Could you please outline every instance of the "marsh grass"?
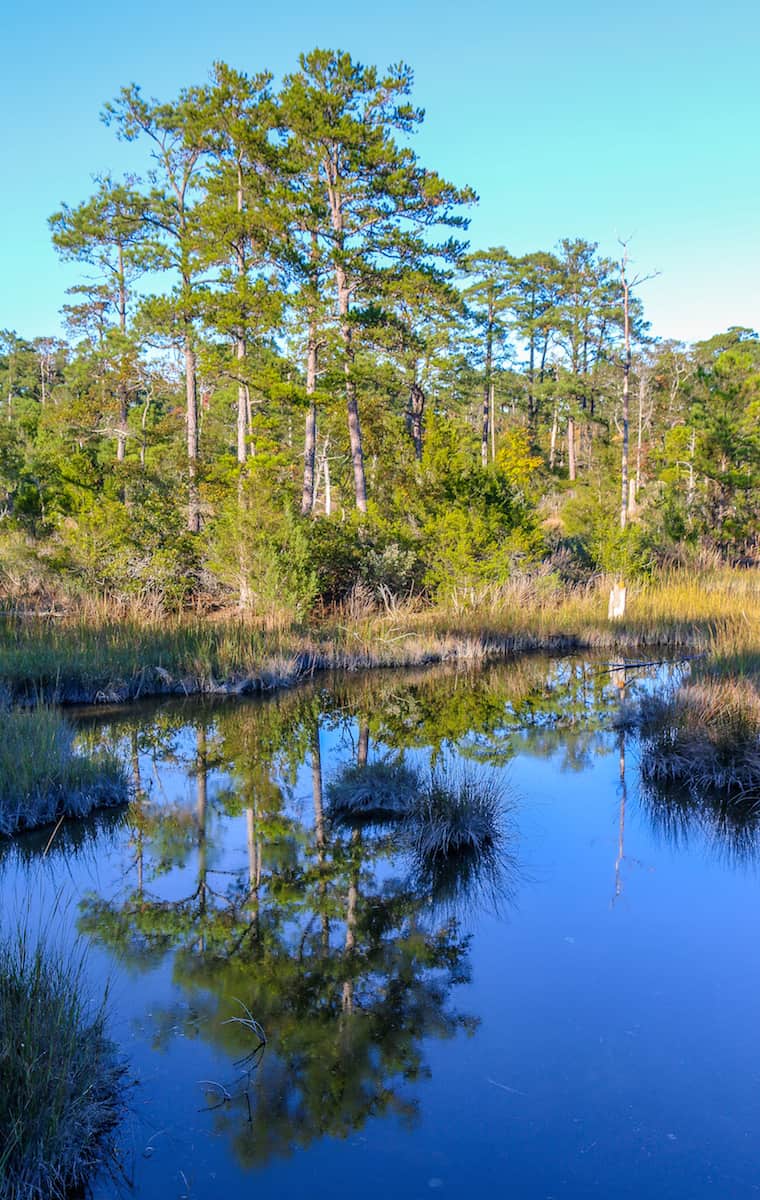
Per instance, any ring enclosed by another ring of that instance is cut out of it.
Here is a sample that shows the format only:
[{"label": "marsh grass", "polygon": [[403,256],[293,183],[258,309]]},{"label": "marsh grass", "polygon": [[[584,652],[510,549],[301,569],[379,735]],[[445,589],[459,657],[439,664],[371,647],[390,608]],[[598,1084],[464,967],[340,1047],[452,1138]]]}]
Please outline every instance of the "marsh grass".
[{"label": "marsh grass", "polygon": [[641,737],[641,774],[645,783],[685,785],[693,795],[712,790],[760,799],[760,695],[750,679],[710,676],[709,667],[671,692],[644,698],[634,712],[623,718],[636,727]]},{"label": "marsh grass", "polygon": [[57,711],[42,707],[32,710],[13,709],[0,712],[0,835],[8,835],[49,824],[61,817],[85,817],[95,808],[127,802],[129,795],[129,784],[125,768],[115,756],[104,751],[88,756],[76,752],[74,728]]},{"label": "marsh grass", "polygon": [[105,1001],[92,1007],[85,984],[82,961],[38,939],[35,943],[24,929],[0,944],[0,1127],[3,1137],[0,1147],[0,1200],[61,1200],[84,1187],[111,1154],[110,1136],[120,1118],[123,1069],[105,1032]]},{"label": "marsh grass", "polygon": [[416,886],[428,895],[435,906],[457,910],[478,901],[495,910],[513,894],[517,872],[517,861],[510,832],[510,818],[513,802],[499,778],[466,764],[434,769],[419,789],[407,823]]},{"label": "marsh grass", "polygon": [[448,769],[439,768],[432,771],[429,778],[418,794],[410,819],[414,822],[416,832],[414,846],[416,852],[425,856],[445,856],[465,850],[480,850],[488,848],[498,840],[504,791],[493,777],[459,766]]},{"label": "marsh grass", "polygon": [[459,589],[445,606],[431,607],[410,601],[381,612],[340,612],[305,626],[285,622],[273,627],[232,614],[155,618],[130,612],[118,614],[102,605],[71,615],[36,617],[11,608],[0,612],[0,689],[10,701],[25,703],[117,703],[151,695],[240,694],[293,683],[318,670],[421,665],[439,661],[480,662],[495,656],[532,650],[567,651],[586,648],[680,647],[698,651],[760,642],[760,584],[755,571],[663,572],[654,582],[631,585],[625,620],[611,624],[606,616],[610,579],[570,588],[543,577],[517,576],[497,588]]},{"label": "marsh grass", "polygon": [[417,772],[402,763],[380,760],[366,765],[351,764],[340,771],[327,786],[328,814],[333,822],[344,824],[379,824],[403,819],[409,815],[420,783]]}]

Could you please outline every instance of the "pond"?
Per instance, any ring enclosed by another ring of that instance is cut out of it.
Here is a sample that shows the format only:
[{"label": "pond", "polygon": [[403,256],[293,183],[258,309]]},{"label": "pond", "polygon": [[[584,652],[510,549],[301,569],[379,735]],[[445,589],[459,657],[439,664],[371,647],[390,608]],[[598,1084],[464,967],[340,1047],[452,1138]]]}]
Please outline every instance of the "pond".
[{"label": "pond", "polygon": [[[109,984],[110,1028],[136,1081],[128,1093],[117,1175],[95,1181],[95,1199],[129,1193],[143,1200],[249,1194],[261,1197],[321,1196],[352,1188],[366,1200],[419,1198],[434,1192],[534,1198],[755,1196],[760,1190],[756,1124],[760,1085],[757,829],[752,818],[732,820],[719,808],[641,789],[635,739],[613,726],[619,704],[674,668],[611,670],[606,662],[535,657],[470,672],[442,670],[332,677],[268,697],[212,704],[192,701],[77,714],[83,744],[117,746],[133,772],[137,798],[129,810],[0,846],[2,920],[56,921],[61,939],[85,939],[92,985]],[[425,868],[407,820],[337,820],[334,800],[350,780],[382,776],[469,785],[496,800],[499,838],[490,856],[454,855],[444,871]]]}]

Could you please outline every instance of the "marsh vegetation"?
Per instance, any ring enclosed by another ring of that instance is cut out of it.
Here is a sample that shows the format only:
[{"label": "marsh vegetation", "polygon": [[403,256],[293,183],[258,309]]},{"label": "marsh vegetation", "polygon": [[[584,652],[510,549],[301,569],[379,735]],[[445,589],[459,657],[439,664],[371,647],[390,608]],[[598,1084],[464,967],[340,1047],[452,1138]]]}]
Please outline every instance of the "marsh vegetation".
[{"label": "marsh vegetation", "polygon": [[93,1002],[81,951],[73,952],[22,927],[0,939],[0,1129],[0,1197],[4,1200],[67,1200],[87,1186],[113,1154],[113,1133],[124,1109],[124,1066],[106,1030],[107,1000]]},{"label": "marsh vegetation", "polygon": [[76,730],[58,711],[44,706],[33,709],[0,709],[0,836],[12,835],[21,831],[52,824],[62,818],[84,818],[96,808],[126,804],[130,794],[129,781],[122,760],[102,748],[87,754],[76,746]]}]

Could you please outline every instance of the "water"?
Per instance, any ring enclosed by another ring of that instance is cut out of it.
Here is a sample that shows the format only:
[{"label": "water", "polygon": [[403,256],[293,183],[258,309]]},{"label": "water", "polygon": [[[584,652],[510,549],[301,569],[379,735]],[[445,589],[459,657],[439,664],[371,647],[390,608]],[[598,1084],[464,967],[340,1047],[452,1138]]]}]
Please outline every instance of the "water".
[{"label": "water", "polygon": [[[84,937],[93,987],[110,980],[111,1029],[136,1080],[121,1135],[121,1182],[109,1177],[95,1183],[95,1200],[130,1191],[142,1200],[254,1193],[259,1197],[325,1195],[350,1187],[368,1200],[461,1193],[543,1200],[580,1197],[739,1198],[760,1193],[756,1124],[760,1071],[756,1013],[760,979],[755,829],[670,798],[639,794],[636,743],[610,724],[621,697],[651,685],[651,670],[609,674],[603,662],[527,660],[471,674],[436,671],[336,679],[262,700],[211,706],[191,701],[80,717],[83,742],[116,744],[134,769],[140,799],[126,820],[112,815],[61,831],[43,858],[49,832],[2,849],[0,880],[4,922],[26,907],[41,921],[59,896],[61,938]],[[335,781],[351,766],[402,760],[424,776],[435,763],[452,780],[466,776],[500,792],[502,838],[497,863],[422,885],[407,835],[397,824],[336,828],[325,817]],[[243,1020],[249,1014],[264,1026],[266,1047]]]}]

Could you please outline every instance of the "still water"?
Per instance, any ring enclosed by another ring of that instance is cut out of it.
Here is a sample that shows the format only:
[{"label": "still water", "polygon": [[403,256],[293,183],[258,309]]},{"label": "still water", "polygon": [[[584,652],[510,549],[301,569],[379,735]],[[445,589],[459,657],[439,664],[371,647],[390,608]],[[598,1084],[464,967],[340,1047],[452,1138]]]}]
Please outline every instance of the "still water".
[{"label": "still water", "polygon": [[[424,1198],[433,1192],[542,1200],[577,1197],[740,1198],[760,1194],[757,1118],[760,1099],[760,956],[757,854],[760,832],[751,813],[730,820],[717,806],[640,790],[635,740],[612,725],[620,702],[652,684],[649,668],[609,672],[607,663],[532,658],[471,673],[444,671],[339,677],[261,699],[220,704],[172,703],[79,717],[83,742],[117,746],[132,770],[137,797],[129,812],[61,830],[43,856],[50,833],[0,848],[0,893],[4,921],[28,909],[43,925],[57,899],[60,938],[84,940],[94,989],[109,981],[110,1029],[132,1072],[117,1176],[96,1182],[95,1200],[123,1194],[146,1200],[248,1195],[279,1198],[357,1193],[365,1200]],[[421,875],[400,822],[340,823],[329,816],[341,780],[403,763],[423,777],[434,766],[447,778],[476,780],[498,798],[500,838],[496,858],[438,878]]]}]

